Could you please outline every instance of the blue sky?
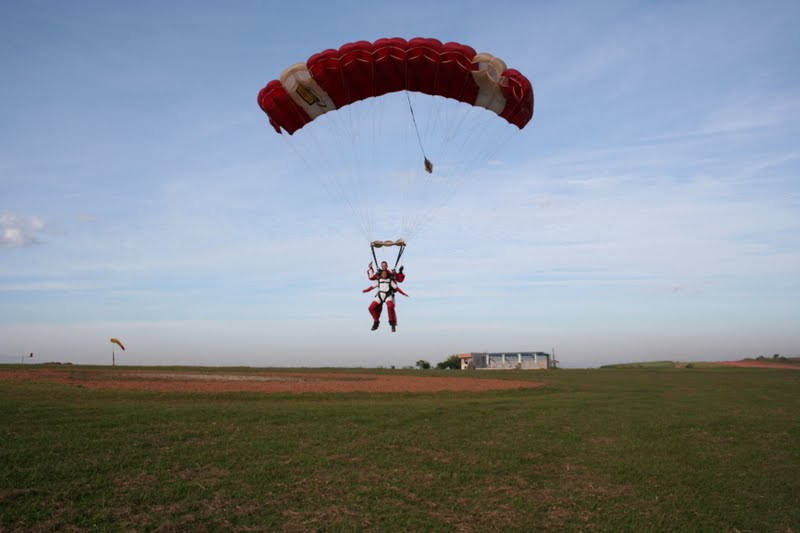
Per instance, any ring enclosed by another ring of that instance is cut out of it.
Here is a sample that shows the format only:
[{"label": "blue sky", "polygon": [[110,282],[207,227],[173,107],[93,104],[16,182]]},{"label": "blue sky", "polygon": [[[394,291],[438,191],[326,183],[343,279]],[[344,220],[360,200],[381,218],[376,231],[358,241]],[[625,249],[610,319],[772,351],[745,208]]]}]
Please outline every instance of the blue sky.
[{"label": "blue sky", "polygon": [[[113,335],[128,345],[118,363],[278,366],[403,366],[467,351],[554,350],[564,366],[580,367],[636,360],[718,360],[765,354],[800,355],[800,64],[797,60],[800,7],[796,2],[497,2],[487,11],[485,2],[393,2],[293,3],[241,2],[5,2],[0,9],[0,356],[36,352],[36,359],[108,364]],[[535,118],[457,188],[456,194],[414,238],[405,254],[407,299],[398,301],[399,332],[371,331],[364,271],[370,257],[367,241],[346,209],[269,126],[255,101],[258,90],[287,66],[327,47],[388,36],[428,36],[466,44],[501,57],[532,80],[536,97]]]}]

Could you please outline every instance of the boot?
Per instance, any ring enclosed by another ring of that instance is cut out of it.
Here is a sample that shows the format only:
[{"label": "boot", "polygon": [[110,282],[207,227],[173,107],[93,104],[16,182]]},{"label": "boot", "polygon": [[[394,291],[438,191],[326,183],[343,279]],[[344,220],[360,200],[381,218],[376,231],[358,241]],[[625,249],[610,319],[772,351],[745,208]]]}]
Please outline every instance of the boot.
[{"label": "boot", "polygon": [[371,328],[372,331],[377,330],[379,326],[379,321],[374,321],[374,322]]},{"label": "boot", "polygon": [[390,324],[391,326],[391,331],[394,332],[396,331],[396,323],[392,323]]}]

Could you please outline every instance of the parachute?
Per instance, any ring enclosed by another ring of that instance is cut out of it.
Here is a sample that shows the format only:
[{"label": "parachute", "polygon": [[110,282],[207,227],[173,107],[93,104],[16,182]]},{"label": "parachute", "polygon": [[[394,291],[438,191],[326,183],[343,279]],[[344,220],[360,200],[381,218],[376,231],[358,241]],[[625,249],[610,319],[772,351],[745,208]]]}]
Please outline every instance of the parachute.
[{"label": "parachute", "polygon": [[[257,102],[273,127],[332,195],[348,208],[373,249],[399,245],[398,261],[408,241],[445,206],[460,184],[532,120],[534,105],[533,85],[518,71],[507,67],[504,61],[488,53],[478,53],[468,45],[452,42],[445,43],[431,38],[383,38],[374,42],[358,41],[312,55],[306,61],[289,66],[259,92]],[[385,240],[391,231],[392,240]]]},{"label": "parachute", "polygon": [[124,346],[119,340],[115,338],[111,338],[110,341],[112,343],[118,345],[124,352],[125,348]]},{"label": "parachute", "polygon": [[436,39],[416,38],[409,41],[399,38],[387,38],[373,42],[361,41],[346,44],[337,50],[326,50],[312,56],[304,63],[297,63],[284,70],[279,79],[269,82],[258,94],[258,104],[270,118],[270,122],[278,134],[283,129],[290,135],[321,115],[361,100],[403,90],[450,98],[490,110],[521,129],[531,120],[533,113],[533,91],[529,80],[516,70],[508,69],[502,60],[487,53],[478,54],[471,47],[454,42],[443,44]]}]

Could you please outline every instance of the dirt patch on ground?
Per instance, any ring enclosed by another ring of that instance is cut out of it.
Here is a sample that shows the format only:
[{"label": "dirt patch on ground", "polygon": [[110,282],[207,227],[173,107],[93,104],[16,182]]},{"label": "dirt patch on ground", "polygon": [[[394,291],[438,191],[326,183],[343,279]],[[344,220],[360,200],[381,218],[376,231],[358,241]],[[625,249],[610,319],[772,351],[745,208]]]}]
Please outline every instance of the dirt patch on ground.
[{"label": "dirt patch on ground", "polygon": [[719,363],[724,366],[742,367],[763,368],[785,369],[800,370],[800,364],[781,363],[777,363],[757,361],[730,361]]},{"label": "dirt patch on ground", "polygon": [[378,374],[267,372],[240,373],[200,372],[171,372],[111,369],[51,368],[42,367],[34,369],[0,370],[0,380],[51,382],[70,384],[96,389],[137,390],[165,392],[194,392],[203,393],[244,391],[270,393],[368,392],[372,393],[425,392],[458,391],[473,392],[541,387],[544,383],[521,380],[515,380],[454,377],[432,377]]}]

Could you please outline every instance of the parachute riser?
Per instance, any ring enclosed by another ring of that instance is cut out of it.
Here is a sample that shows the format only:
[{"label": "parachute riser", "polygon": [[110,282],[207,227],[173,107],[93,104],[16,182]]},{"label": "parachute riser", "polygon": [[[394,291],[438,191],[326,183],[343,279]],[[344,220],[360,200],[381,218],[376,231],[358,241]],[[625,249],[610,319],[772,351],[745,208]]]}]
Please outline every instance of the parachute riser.
[{"label": "parachute riser", "polygon": [[394,267],[396,269],[399,263],[405,249],[406,244],[400,245],[400,249],[398,253],[397,258],[395,262]]},{"label": "parachute riser", "polygon": [[[405,243],[401,241],[392,244],[399,247],[399,250],[393,268],[396,269],[398,265],[406,247]],[[370,245],[374,263],[376,266],[378,272],[380,271],[379,264],[380,264],[377,258],[375,250],[375,241]],[[382,247],[385,245],[381,245],[377,247]],[[379,243],[381,241],[376,241]]]},{"label": "parachute riser", "polygon": [[374,245],[371,244],[371,249],[375,266],[376,266],[376,269],[379,265],[379,263],[376,256],[375,249]]}]

